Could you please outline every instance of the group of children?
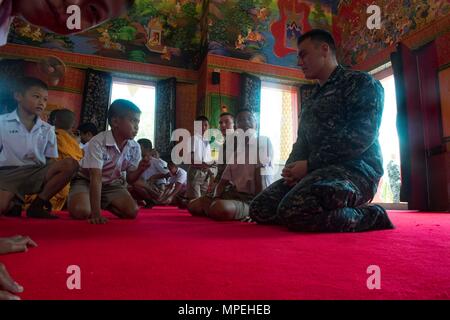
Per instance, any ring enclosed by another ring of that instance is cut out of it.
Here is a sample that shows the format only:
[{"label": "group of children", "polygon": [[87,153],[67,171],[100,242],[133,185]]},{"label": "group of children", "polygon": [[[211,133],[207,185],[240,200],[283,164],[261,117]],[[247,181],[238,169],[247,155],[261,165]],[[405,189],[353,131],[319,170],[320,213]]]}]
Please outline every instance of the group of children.
[{"label": "group of children", "polygon": [[[134,140],[138,133],[141,110],[130,101],[120,99],[113,102],[108,111],[108,122],[111,129],[99,133],[93,124],[82,124],[78,131],[81,139],[77,139],[73,131],[75,116],[72,111],[65,109],[55,110],[49,115],[48,123],[40,119],[48,100],[48,86],[39,79],[27,77],[22,79],[14,95],[19,105],[15,111],[0,116],[0,214],[8,216],[20,216],[24,208],[28,217],[53,219],[58,217],[52,211],[59,211],[66,208],[73,219],[88,219],[92,223],[104,223],[108,220],[101,214],[101,210],[108,210],[120,218],[133,220],[138,212],[138,203],[148,208],[157,205],[176,205],[187,208],[194,215],[203,215],[222,220],[235,219],[240,220],[248,218],[249,204],[251,199],[271,183],[270,174],[260,172],[264,168],[271,167],[271,143],[266,137],[257,137],[253,133],[245,138],[245,148],[229,153],[234,157],[243,152],[248,159],[252,143],[265,148],[263,154],[269,155],[269,162],[252,164],[247,161],[242,165],[226,159],[227,137],[234,137],[234,116],[228,113],[221,114],[219,123],[225,142],[219,152],[219,161],[212,161],[210,143],[205,134],[210,124],[204,115],[196,120],[202,122],[202,134],[192,136],[192,161],[187,172],[170,159],[162,160],[149,139]],[[236,116],[236,128],[245,132],[256,129],[256,118],[250,110],[240,110]]]},{"label": "group of children", "polygon": [[[203,116],[196,119],[202,123],[202,135],[193,135],[192,140],[192,162],[187,172],[172,161],[160,159],[150,140],[146,139],[134,141],[139,129],[140,109],[128,100],[115,100],[108,110],[108,122],[111,129],[97,134],[97,128],[91,123],[81,124],[78,129],[79,141],[73,133],[75,114],[67,109],[53,110],[47,123],[40,119],[46,106],[48,94],[46,84],[36,78],[23,78],[15,94],[19,106],[14,112],[0,116],[0,214],[8,216],[20,216],[24,207],[28,217],[53,219],[58,217],[51,212],[66,208],[73,219],[88,219],[92,223],[104,223],[108,220],[101,215],[101,210],[107,210],[121,218],[135,218],[138,211],[138,202],[148,208],[158,204],[186,206],[193,215],[204,215],[219,219],[245,219],[248,215],[248,205],[252,198],[270,183],[270,175],[261,175],[261,166],[252,164],[225,164],[226,143],[220,148],[219,163],[212,161],[210,142],[204,137],[210,121]],[[250,110],[241,110],[236,116],[236,127],[245,131],[256,128],[255,117]],[[223,136],[233,135],[235,125],[233,114],[225,113],[220,116],[219,124]],[[259,136],[258,143],[264,138],[266,142],[258,145],[269,146],[267,153],[271,153],[270,140]],[[254,143],[255,139],[246,139],[247,145]]]},{"label": "group of children", "polygon": [[80,125],[78,129],[79,140],[73,130],[75,115],[71,110],[61,109],[52,111],[46,123],[41,118],[46,107],[48,96],[48,86],[39,79],[27,77],[22,79],[14,95],[19,105],[15,111],[0,116],[0,215],[13,216],[21,216],[22,209],[26,209],[27,217],[53,219],[58,217],[51,212],[67,208],[72,218],[79,219],[89,219],[93,223],[102,223],[107,221],[101,214],[102,209],[110,211],[121,218],[135,218],[138,208],[135,199],[146,201],[145,206],[151,206],[157,204],[176,204],[179,198],[186,190],[186,172],[171,161],[166,162],[162,160],[148,139],[133,140],[138,133],[140,113],[140,109],[128,100],[117,100],[112,103],[108,112],[108,123],[112,129],[98,134],[95,125],[88,123]]}]

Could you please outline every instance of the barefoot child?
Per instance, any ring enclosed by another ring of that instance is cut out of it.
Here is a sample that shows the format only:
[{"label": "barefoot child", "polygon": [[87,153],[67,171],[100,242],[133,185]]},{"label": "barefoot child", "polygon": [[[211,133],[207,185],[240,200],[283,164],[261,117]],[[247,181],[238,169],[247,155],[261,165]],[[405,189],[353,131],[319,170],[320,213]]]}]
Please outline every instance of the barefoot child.
[{"label": "barefoot child", "polygon": [[133,140],[138,132],[141,110],[129,100],[118,99],[112,103],[108,112],[108,120],[111,130],[102,132],[93,138],[86,149],[84,157],[81,161],[81,168],[77,176],[72,180],[68,203],[68,209],[71,216],[75,219],[88,219],[91,224],[102,224],[109,221],[100,214],[102,209],[110,211],[121,219],[133,219],[137,216],[138,206],[128,191],[126,183],[133,184],[149,166],[149,158],[141,160],[141,150],[139,144]]},{"label": "barefoot child", "polygon": [[181,168],[179,168],[173,161],[169,161],[167,165],[169,172],[168,184],[165,191],[162,195],[160,199],[160,203],[169,205],[171,204],[175,205],[179,204],[179,198],[184,196],[186,191],[187,185],[187,172]]},{"label": "barefoot child", "polygon": [[150,166],[142,174],[133,186],[131,186],[129,190],[135,199],[145,201],[145,206],[148,208],[158,203],[159,200],[165,190],[167,183],[166,177],[170,174],[167,168],[167,163],[157,156],[157,151],[153,147],[152,142],[148,139],[139,139],[138,142],[141,148],[143,158],[146,157],[150,159]]},{"label": "barefoot child", "polygon": [[47,106],[48,92],[47,85],[39,79],[28,77],[22,79],[15,94],[18,105],[17,109],[11,113],[0,116],[0,213],[9,216],[20,216],[25,195],[38,194],[27,210],[27,216],[34,218],[46,218],[53,219],[58,217],[51,213],[52,207],[49,200],[67,184],[78,168],[78,162],[72,159],[66,159],[55,162],[48,159],[58,157],[57,143],[54,128],[40,119],[41,114]]}]

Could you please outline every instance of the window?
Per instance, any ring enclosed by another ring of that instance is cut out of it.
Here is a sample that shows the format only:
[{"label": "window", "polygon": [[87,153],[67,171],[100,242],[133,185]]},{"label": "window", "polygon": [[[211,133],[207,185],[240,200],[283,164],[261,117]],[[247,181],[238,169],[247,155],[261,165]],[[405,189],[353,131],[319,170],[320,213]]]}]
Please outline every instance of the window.
[{"label": "window", "polygon": [[372,202],[385,203],[399,203],[400,189],[400,152],[398,135],[396,126],[397,108],[394,76],[391,75],[384,78],[380,81],[385,91],[384,109],[379,134],[379,140],[383,156],[384,174],[379,184],[378,190]]},{"label": "window", "polygon": [[297,89],[298,88],[294,87],[263,82],[261,90],[260,125],[260,135],[269,137],[272,143],[274,151],[274,167],[277,179],[280,175],[281,171],[292,150],[292,146],[296,139],[297,132],[298,118]]},{"label": "window", "polygon": [[154,143],[154,133],[155,111],[155,95],[156,89],[154,85],[141,82],[121,79],[113,79],[111,98],[111,102],[118,99],[125,99],[131,101],[137,105],[142,112],[140,119],[139,131],[136,139],[145,138],[149,139]]}]

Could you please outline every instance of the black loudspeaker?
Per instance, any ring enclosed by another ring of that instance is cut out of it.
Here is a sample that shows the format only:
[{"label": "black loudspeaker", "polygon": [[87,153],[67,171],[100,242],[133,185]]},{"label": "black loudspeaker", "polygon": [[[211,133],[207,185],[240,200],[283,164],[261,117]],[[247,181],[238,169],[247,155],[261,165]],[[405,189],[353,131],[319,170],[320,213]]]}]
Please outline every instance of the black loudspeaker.
[{"label": "black loudspeaker", "polygon": [[220,84],[220,73],[218,72],[213,72],[212,75],[212,84],[216,85],[219,84]]}]

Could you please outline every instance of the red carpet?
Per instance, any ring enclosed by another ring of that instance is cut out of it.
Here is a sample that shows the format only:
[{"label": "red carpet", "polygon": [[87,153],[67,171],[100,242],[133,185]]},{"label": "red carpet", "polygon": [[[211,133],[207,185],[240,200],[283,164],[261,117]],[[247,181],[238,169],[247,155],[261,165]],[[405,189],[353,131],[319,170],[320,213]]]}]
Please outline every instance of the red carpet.
[{"label": "red carpet", "polygon": [[[29,235],[38,243],[39,247],[20,254],[0,256],[0,261],[5,264],[13,277],[26,288],[21,299],[450,299],[450,214],[389,212],[397,228],[393,230],[351,234],[297,234],[280,228],[236,222],[222,223],[189,216],[186,212],[172,208],[158,208],[151,210],[142,210],[136,221],[111,220],[109,224],[99,226],[64,218],[57,221],[43,221],[20,219],[0,218],[0,236]],[[68,265],[78,265],[81,269],[81,290],[68,290],[66,286]],[[381,290],[368,290],[366,283],[369,276],[366,272],[368,265],[378,265],[381,269]]]}]

